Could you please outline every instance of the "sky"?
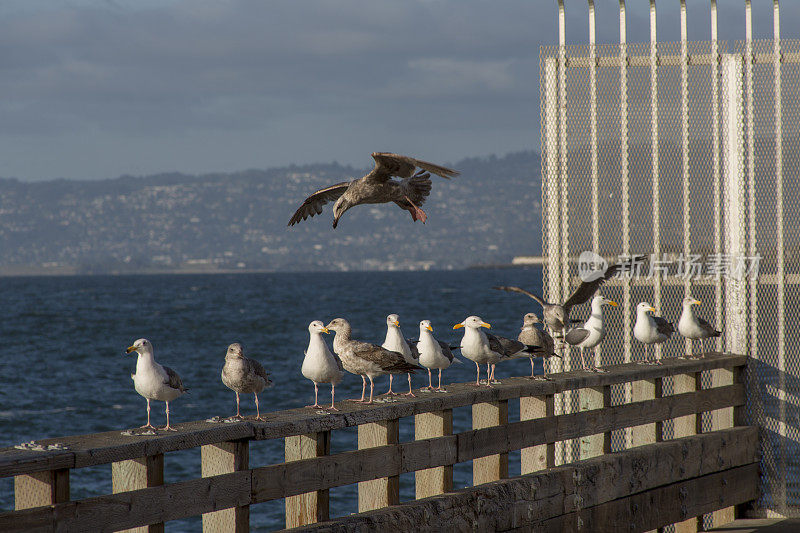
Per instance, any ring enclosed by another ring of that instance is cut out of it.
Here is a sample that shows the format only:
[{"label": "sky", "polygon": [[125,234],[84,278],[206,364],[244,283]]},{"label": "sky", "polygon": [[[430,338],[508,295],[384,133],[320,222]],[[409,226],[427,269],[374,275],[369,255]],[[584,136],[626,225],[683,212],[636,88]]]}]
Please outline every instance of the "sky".
[{"label": "sky", "polygon": [[[539,148],[538,47],[557,43],[556,0],[286,0],[4,0],[0,5],[0,177],[36,180],[59,178],[97,179],[165,172],[206,173],[334,161],[363,168],[371,165],[371,151],[392,151],[447,164],[463,158]],[[720,39],[734,40],[744,37],[744,0],[720,0]],[[596,0],[598,42],[618,42],[618,0]],[[567,0],[567,44],[586,42],[588,29],[586,1]],[[659,41],[679,41],[678,0],[657,3]],[[632,42],[649,40],[647,1],[628,0],[628,40]],[[710,36],[708,2],[689,0],[689,40],[707,40]],[[772,1],[754,0],[754,38],[772,38]],[[782,38],[800,37],[800,5],[782,2]]]}]

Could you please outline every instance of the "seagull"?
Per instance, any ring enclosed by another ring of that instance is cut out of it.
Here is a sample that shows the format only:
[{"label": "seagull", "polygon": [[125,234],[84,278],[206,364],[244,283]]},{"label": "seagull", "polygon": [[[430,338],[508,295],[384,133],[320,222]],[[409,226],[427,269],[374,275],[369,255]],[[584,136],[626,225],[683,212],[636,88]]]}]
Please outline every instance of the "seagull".
[{"label": "seagull", "polygon": [[[339,356],[345,370],[362,377],[362,398],[356,402],[373,403],[374,384],[373,379],[381,375],[413,372],[422,368],[421,367],[407,363],[400,354],[377,345],[351,339],[351,326],[345,318],[336,318],[325,327],[336,332],[333,343],[334,352]],[[365,402],[366,377],[370,379],[370,399]]]},{"label": "seagull", "polygon": [[608,266],[602,274],[594,273],[589,280],[583,281],[567,300],[562,304],[545,302],[541,297],[533,293],[515,286],[496,286],[492,289],[521,293],[528,296],[536,301],[543,307],[543,317],[545,324],[554,336],[558,331],[562,339],[571,323],[580,321],[569,321],[569,315],[570,309],[589,300],[603,283],[616,275],[620,272],[632,269],[634,264],[644,260],[646,256],[635,256],[625,261]]},{"label": "seagull", "polygon": [[480,386],[479,376],[480,372],[480,364],[487,364],[487,386],[490,387],[494,377],[495,364],[501,360],[521,356],[526,356],[541,347],[535,346],[528,346],[521,342],[488,334],[479,328],[490,328],[490,325],[477,316],[470,316],[460,323],[454,325],[453,329],[465,328],[464,334],[460,346],[462,354],[467,358],[475,362],[477,370],[476,386]]},{"label": "seagull", "polygon": [[[442,392],[446,392],[441,385],[441,380],[442,370],[447,368],[454,362],[454,357],[449,344],[436,339],[433,334],[433,328],[430,320],[422,320],[419,324],[419,339],[416,345],[419,355],[419,363],[428,370],[429,378],[429,385],[426,390],[433,390]],[[439,379],[437,388],[433,389],[432,382],[431,369],[439,369]]]},{"label": "seagull", "polygon": [[[336,200],[333,209],[333,229],[337,227],[339,219],[348,209],[361,204],[376,204],[393,202],[402,209],[410,212],[413,221],[420,220],[424,223],[428,217],[420,207],[426,200],[431,190],[430,172],[447,179],[460,175],[458,171],[428,162],[397,154],[382,152],[374,152],[375,167],[371,172],[359,179],[338,183],[319,190],[307,198],[290,219],[288,225],[290,226],[322,212],[322,208],[326,203]],[[421,170],[415,174],[413,173],[418,166]],[[400,177],[400,181],[392,179],[393,176]]]},{"label": "seagull", "polygon": [[131,374],[136,392],[147,399],[147,424],[140,427],[145,428],[156,429],[150,422],[150,400],[166,401],[166,426],[160,429],[168,431],[178,431],[169,425],[169,403],[189,390],[183,386],[181,379],[177,373],[169,367],[163,366],[155,362],[153,355],[153,345],[146,339],[142,338],[135,341],[133,345],[127,348],[126,353],[137,352],[138,356],[135,374]]},{"label": "seagull", "polygon": [[588,349],[595,348],[595,357],[596,355],[596,347],[602,342],[606,335],[606,331],[603,318],[602,306],[606,304],[614,306],[619,306],[616,302],[607,299],[600,295],[595,295],[592,300],[590,317],[582,326],[573,328],[566,334],[565,339],[568,344],[579,347],[581,354],[581,361],[584,369],[589,369],[596,372],[606,372],[606,371],[586,364],[584,357],[584,349]]},{"label": "seagull", "polygon": [[702,303],[689,295],[683,301],[683,310],[678,323],[678,332],[685,337],[692,340],[692,348],[694,348],[694,340],[700,339],[703,352],[706,352],[705,343],[705,339],[720,336],[721,332],[716,329],[703,319],[695,316],[693,309],[693,305],[699,305]]},{"label": "seagull", "polygon": [[236,393],[237,413],[233,418],[244,419],[240,412],[239,393],[253,393],[255,397],[255,404],[258,412],[254,420],[265,421],[260,415],[258,393],[273,385],[268,374],[260,363],[243,355],[243,350],[240,343],[232,343],[228,347],[223,368],[221,372],[222,383]]},{"label": "seagull", "polygon": [[[386,337],[381,347],[401,354],[406,362],[412,365],[416,365],[420,354],[412,343],[411,346],[404,337],[400,329],[399,318],[398,314],[391,314],[386,317],[387,330]],[[411,377],[411,373],[408,373],[409,392],[404,395],[411,397],[415,396],[412,392]],[[392,395],[397,394],[392,391],[392,385],[393,375],[389,374],[390,385],[389,390],[385,395]]]},{"label": "seagull", "polygon": [[667,340],[674,331],[673,325],[661,317],[649,315],[650,312],[657,312],[648,302],[642,302],[637,305],[637,319],[633,330],[635,338],[645,344],[645,361],[641,364],[661,364],[660,360],[650,361],[648,357],[648,345],[656,343],[662,343]]},{"label": "seagull", "polygon": [[307,407],[316,408],[323,408],[318,403],[318,383],[331,383],[331,405],[328,410],[338,410],[334,405],[335,385],[341,381],[344,374],[341,360],[335,355],[331,353],[321,334],[330,332],[321,321],[312,321],[308,327],[310,338],[301,369],[302,375],[314,383],[315,395],[315,404]]},{"label": "seagull", "polygon": [[[554,352],[554,341],[550,334],[536,327],[541,321],[536,313],[530,312],[523,316],[523,325],[519,334],[517,340],[527,345],[538,346],[542,347],[536,355],[531,354],[530,358],[531,362],[531,374],[530,379],[538,379],[534,374],[534,357],[539,356],[548,359],[553,356],[561,358],[562,357]],[[542,379],[548,379],[545,374]]]}]

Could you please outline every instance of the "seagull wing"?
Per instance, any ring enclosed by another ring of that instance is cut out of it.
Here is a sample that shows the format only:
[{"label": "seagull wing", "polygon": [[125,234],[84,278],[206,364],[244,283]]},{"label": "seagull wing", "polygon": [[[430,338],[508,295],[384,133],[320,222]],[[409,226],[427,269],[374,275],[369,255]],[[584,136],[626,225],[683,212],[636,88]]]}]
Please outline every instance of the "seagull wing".
[{"label": "seagull wing", "polygon": [[364,342],[356,341],[352,346],[353,354],[365,360],[375,363],[384,370],[390,372],[413,372],[421,367],[407,363],[401,354],[384,348],[380,346]]},{"label": "seagull wing", "polygon": [[182,392],[186,392],[188,390],[183,386],[182,381],[179,375],[172,369],[168,367],[162,366],[167,375],[167,380],[163,381],[171,388],[176,389]]},{"label": "seagull wing", "polygon": [[626,267],[630,268],[633,263],[645,260],[645,256],[635,256],[626,261],[608,266],[603,275],[594,280],[582,282],[563,305],[568,315],[569,309],[573,306],[581,304],[589,300],[603,283],[615,276],[619,273],[621,268]]},{"label": "seagull wing", "polygon": [[418,360],[420,356],[419,350],[418,350],[416,341],[412,339],[406,339],[406,342],[410,349],[411,353],[411,357],[416,360]]},{"label": "seagull wing", "polygon": [[716,330],[712,325],[705,320],[699,317],[696,317],[697,321],[702,329],[712,337],[717,337],[721,335],[721,331]]},{"label": "seagull wing", "polygon": [[674,328],[672,324],[666,320],[660,317],[654,316],[653,315],[653,319],[656,325],[657,332],[668,337],[674,332]]},{"label": "seagull wing", "polygon": [[503,337],[499,337],[488,333],[486,333],[490,349],[495,352],[507,357],[512,357],[524,351],[529,346],[521,342]]},{"label": "seagull wing", "polygon": [[322,212],[322,207],[329,202],[337,200],[347,189],[351,182],[342,182],[319,190],[308,197],[293,215],[289,221],[288,226],[291,226],[299,222]]},{"label": "seagull wing", "polygon": [[259,362],[253,359],[247,358],[246,359],[248,366],[248,372],[251,372],[262,378],[265,382],[265,386],[268,387],[272,385],[272,383],[270,379],[270,375]]},{"label": "seagull wing", "polygon": [[567,343],[574,346],[579,344],[589,336],[590,331],[584,328],[576,327],[567,332],[565,339]]},{"label": "seagull wing", "polygon": [[407,178],[411,177],[417,167],[447,179],[459,175],[458,171],[422,160],[418,160],[410,157],[392,153],[373,153],[372,156],[376,163],[375,167],[366,177],[366,179],[382,182],[388,181],[393,175],[402,178]]},{"label": "seagull wing", "polygon": [[437,341],[438,343],[441,348],[442,353],[452,364],[454,356],[448,343],[438,340]]},{"label": "seagull wing", "polygon": [[548,304],[543,299],[529,291],[513,286],[494,286],[493,289],[506,291],[509,292],[516,292],[527,296],[533,299],[539,303],[543,307]]}]

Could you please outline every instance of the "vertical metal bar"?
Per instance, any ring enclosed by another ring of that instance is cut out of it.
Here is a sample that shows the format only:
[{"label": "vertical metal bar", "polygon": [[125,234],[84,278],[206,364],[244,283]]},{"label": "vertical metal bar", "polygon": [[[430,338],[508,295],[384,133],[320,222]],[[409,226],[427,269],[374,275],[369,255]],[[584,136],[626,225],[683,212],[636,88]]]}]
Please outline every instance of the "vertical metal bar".
[{"label": "vertical metal bar", "polygon": [[[655,0],[650,0],[650,57],[651,79],[651,120],[652,154],[652,184],[653,218],[653,253],[655,258],[660,260],[661,253],[660,238],[660,196],[659,173],[659,148],[658,125],[658,93],[657,70],[658,59],[657,54],[657,24]],[[653,303],[656,309],[661,310],[661,295],[662,281],[660,276],[654,276],[654,294]],[[661,344],[655,344],[655,356],[657,360],[661,360]]]},{"label": "vertical metal bar", "polygon": [[[547,207],[547,256],[548,264],[547,297],[551,300],[559,298],[561,293],[561,265],[560,234],[561,230],[559,213],[560,201],[559,171],[558,166],[559,159],[558,124],[557,58],[551,57],[545,59],[544,68],[544,107],[545,157],[547,164],[545,173],[548,202]],[[549,370],[560,371],[561,367]]]},{"label": "vertical metal bar", "polygon": [[[631,255],[630,244],[630,214],[628,140],[628,72],[626,13],[625,0],[619,0],[620,72],[620,158],[622,218],[622,253],[627,256]],[[628,364],[631,360],[631,299],[630,278],[626,278],[623,285],[623,296],[624,362]],[[629,393],[626,393],[626,401],[630,401]],[[629,391],[627,384],[625,389]]]},{"label": "vertical metal bar", "polygon": [[[592,249],[596,254],[600,254],[599,237],[599,208],[598,185],[597,129],[597,74],[595,22],[595,13],[594,0],[588,0],[589,14],[589,79],[590,101],[590,153],[591,175],[592,205]],[[599,346],[595,350],[594,359],[595,368],[601,366],[601,347]]]},{"label": "vertical metal bar", "polygon": [[[684,257],[688,259],[691,252],[690,191],[688,130],[689,126],[688,107],[688,46],[686,0],[680,0],[681,63],[681,139],[683,192]],[[691,289],[691,280],[685,275],[684,290],[684,296],[689,296]],[[691,353],[693,347],[691,340],[686,338],[684,352]]]},{"label": "vertical metal bar", "polygon": [[787,412],[786,408],[787,398],[785,347],[785,282],[784,227],[782,139],[782,89],[781,64],[780,19],[779,0],[773,0],[773,34],[774,38],[773,63],[774,70],[775,134],[776,221],[777,301],[777,326],[778,330],[777,351],[779,409],[779,431],[781,445],[780,456],[780,475],[781,483],[780,504],[786,507],[788,494],[786,464]]},{"label": "vertical metal bar", "polygon": [[[713,163],[714,211],[714,250],[718,258],[722,252],[721,211],[720,157],[719,107],[719,51],[717,25],[717,0],[711,0],[711,33],[712,61],[711,65],[712,75],[712,142],[713,148],[712,159]],[[718,271],[715,286],[715,296],[716,324],[722,324],[722,286],[721,273]],[[717,351],[722,351],[723,336],[716,339]]]}]

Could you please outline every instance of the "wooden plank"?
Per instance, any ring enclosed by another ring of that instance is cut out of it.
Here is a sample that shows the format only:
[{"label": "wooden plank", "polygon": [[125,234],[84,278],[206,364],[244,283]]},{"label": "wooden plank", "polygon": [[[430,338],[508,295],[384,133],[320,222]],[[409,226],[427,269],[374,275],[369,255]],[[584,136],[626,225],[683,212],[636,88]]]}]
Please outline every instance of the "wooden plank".
[{"label": "wooden plank", "polygon": [[[534,446],[521,448],[521,473],[524,474],[555,466],[555,448],[554,443],[547,443]],[[541,418],[554,417],[554,396],[548,394],[547,396],[525,397],[520,398],[520,421]]]},{"label": "wooden plank", "polygon": [[[758,432],[756,427],[739,427],[733,429],[662,442],[549,469],[519,477],[490,483],[420,500],[411,501],[394,507],[346,517],[308,527],[308,531],[396,531],[415,530],[423,523],[428,530],[524,530],[547,531],[541,527],[532,528],[533,521],[544,522],[551,518],[567,515],[574,517],[568,528],[550,528],[555,531],[578,530],[576,512],[628,497],[633,493],[646,493],[652,489],[718,472],[730,472],[743,465],[758,466]],[[583,530],[606,531],[599,522]],[[724,487],[720,485],[708,491],[708,495],[724,492]]]},{"label": "wooden plank", "polygon": [[56,470],[32,473],[28,475],[17,475],[14,480],[15,502],[15,509],[20,510],[67,501],[70,499],[69,469]]},{"label": "wooden plank", "polygon": [[[508,452],[484,456],[473,459],[473,485],[478,485],[508,477]],[[492,427],[505,427],[508,423],[508,400],[478,403],[472,406],[472,426],[474,430]],[[480,441],[486,433],[475,433],[475,440]]]},{"label": "wooden plank", "polygon": [[[359,483],[358,491],[359,499],[359,512],[381,508],[399,503],[399,475],[394,475]],[[358,444],[359,450],[381,446],[387,451],[391,450],[397,454],[397,449],[388,448],[383,446],[399,443],[399,420],[395,419],[359,425],[358,430]],[[384,455],[383,461],[387,460]]]},{"label": "wooden plank", "polygon": [[427,395],[423,398],[409,399],[404,398],[394,403],[363,406],[352,403],[340,406],[341,413],[319,415],[309,409],[295,409],[270,413],[267,422],[246,421],[228,424],[200,421],[178,424],[179,432],[152,436],[126,436],[119,431],[40,440],[44,444],[63,443],[72,451],[34,452],[10,448],[0,449],[0,477],[66,468],[77,468],[138,458],[220,442],[249,438],[261,440],[327,431],[383,420],[413,416],[420,413],[437,411],[484,402],[531,396],[542,396],[575,389],[596,387],[633,381],[745,365],[747,356],[712,355],[700,360],[665,359],[660,367],[646,367],[634,364],[626,364],[609,367],[610,373],[592,374],[577,371],[551,375],[553,381],[543,382],[520,378],[507,378],[491,389],[471,387],[468,383],[448,386],[449,393],[445,395]]},{"label": "wooden plank", "polygon": [[[320,490],[286,498],[285,505],[286,528],[295,527],[316,522],[328,520],[329,516],[329,490]],[[331,432],[323,432],[306,435],[293,436],[285,438],[285,462],[330,455]]]},{"label": "wooden plank", "polygon": [[[164,481],[164,455],[158,455],[112,463],[112,492],[117,493],[163,485]],[[124,530],[125,532],[138,533],[161,533],[165,530],[163,522]]]},{"label": "wooden plank", "polygon": [[[453,487],[453,465],[439,467],[420,470],[415,473],[416,498],[419,499],[451,491]],[[415,416],[415,439],[420,440],[451,435],[453,431],[453,414],[451,409],[437,412],[422,413]]]},{"label": "wooden plank", "polygon": [[[712,411],[711,416],[711,424],[712,430],[726,429],[734,426],[734,407],[728,407]],[[711,372],[712,387],[718,387],[728,385],[734,383],[735,379],[735,375],[733,369],[718,369]],[[716,525],[726,524],[733,521],[737,518],[735,508],[733,506],[716,510],[712,515],[712,523]]]},{"label": "wooden plank", "polygon": [[[582,389],[579,391],[580,411],[588,411],[596,409],[603,409],[611,406],[611,389],[609,385],[601,387]],[[610,453],[611,449],[611,432],[605,432],[581,437],[580,442],[580,459],[585,459],[601,455],[605,453]]]},{"label": "wooden plank", "polygon": [[[241,471],[249,470],[249,440],[238,440],[216,444],[206,445],[201,448],[201,473],[203,477],[209,477]],[[232,532],[239,533],[246,533],[249,529],[249,505],[223,507],[215,503],[214,508],[219,510],[209,513],[204,513],[202,519],[204,533]]]},{"label": "wooden plank", "polygon": [[[697,434],[701,432],[701,417],[697,414],[692,414],[681,417],[674,418],[674,439]],[[677,375],[673,377],[673,393],[678,394],[702,390],[700,373],[689,373],[691,374]],[[700,530],[701,525],[696,516],[694,516],[675,524],[675,529],[676,533],[695,533]]]},{"label": "wooden plank", "polygon": [[[630,429],[631,435],[631,446],[637,446],[654,443],[662,440],[662,425],[661,421],[654,421],[654,422],[637,426]],[[638,402],[662,397],[662,377],[650,380],[642,380],[636,381],[631,384],[631,398],[633,402]]]}]

